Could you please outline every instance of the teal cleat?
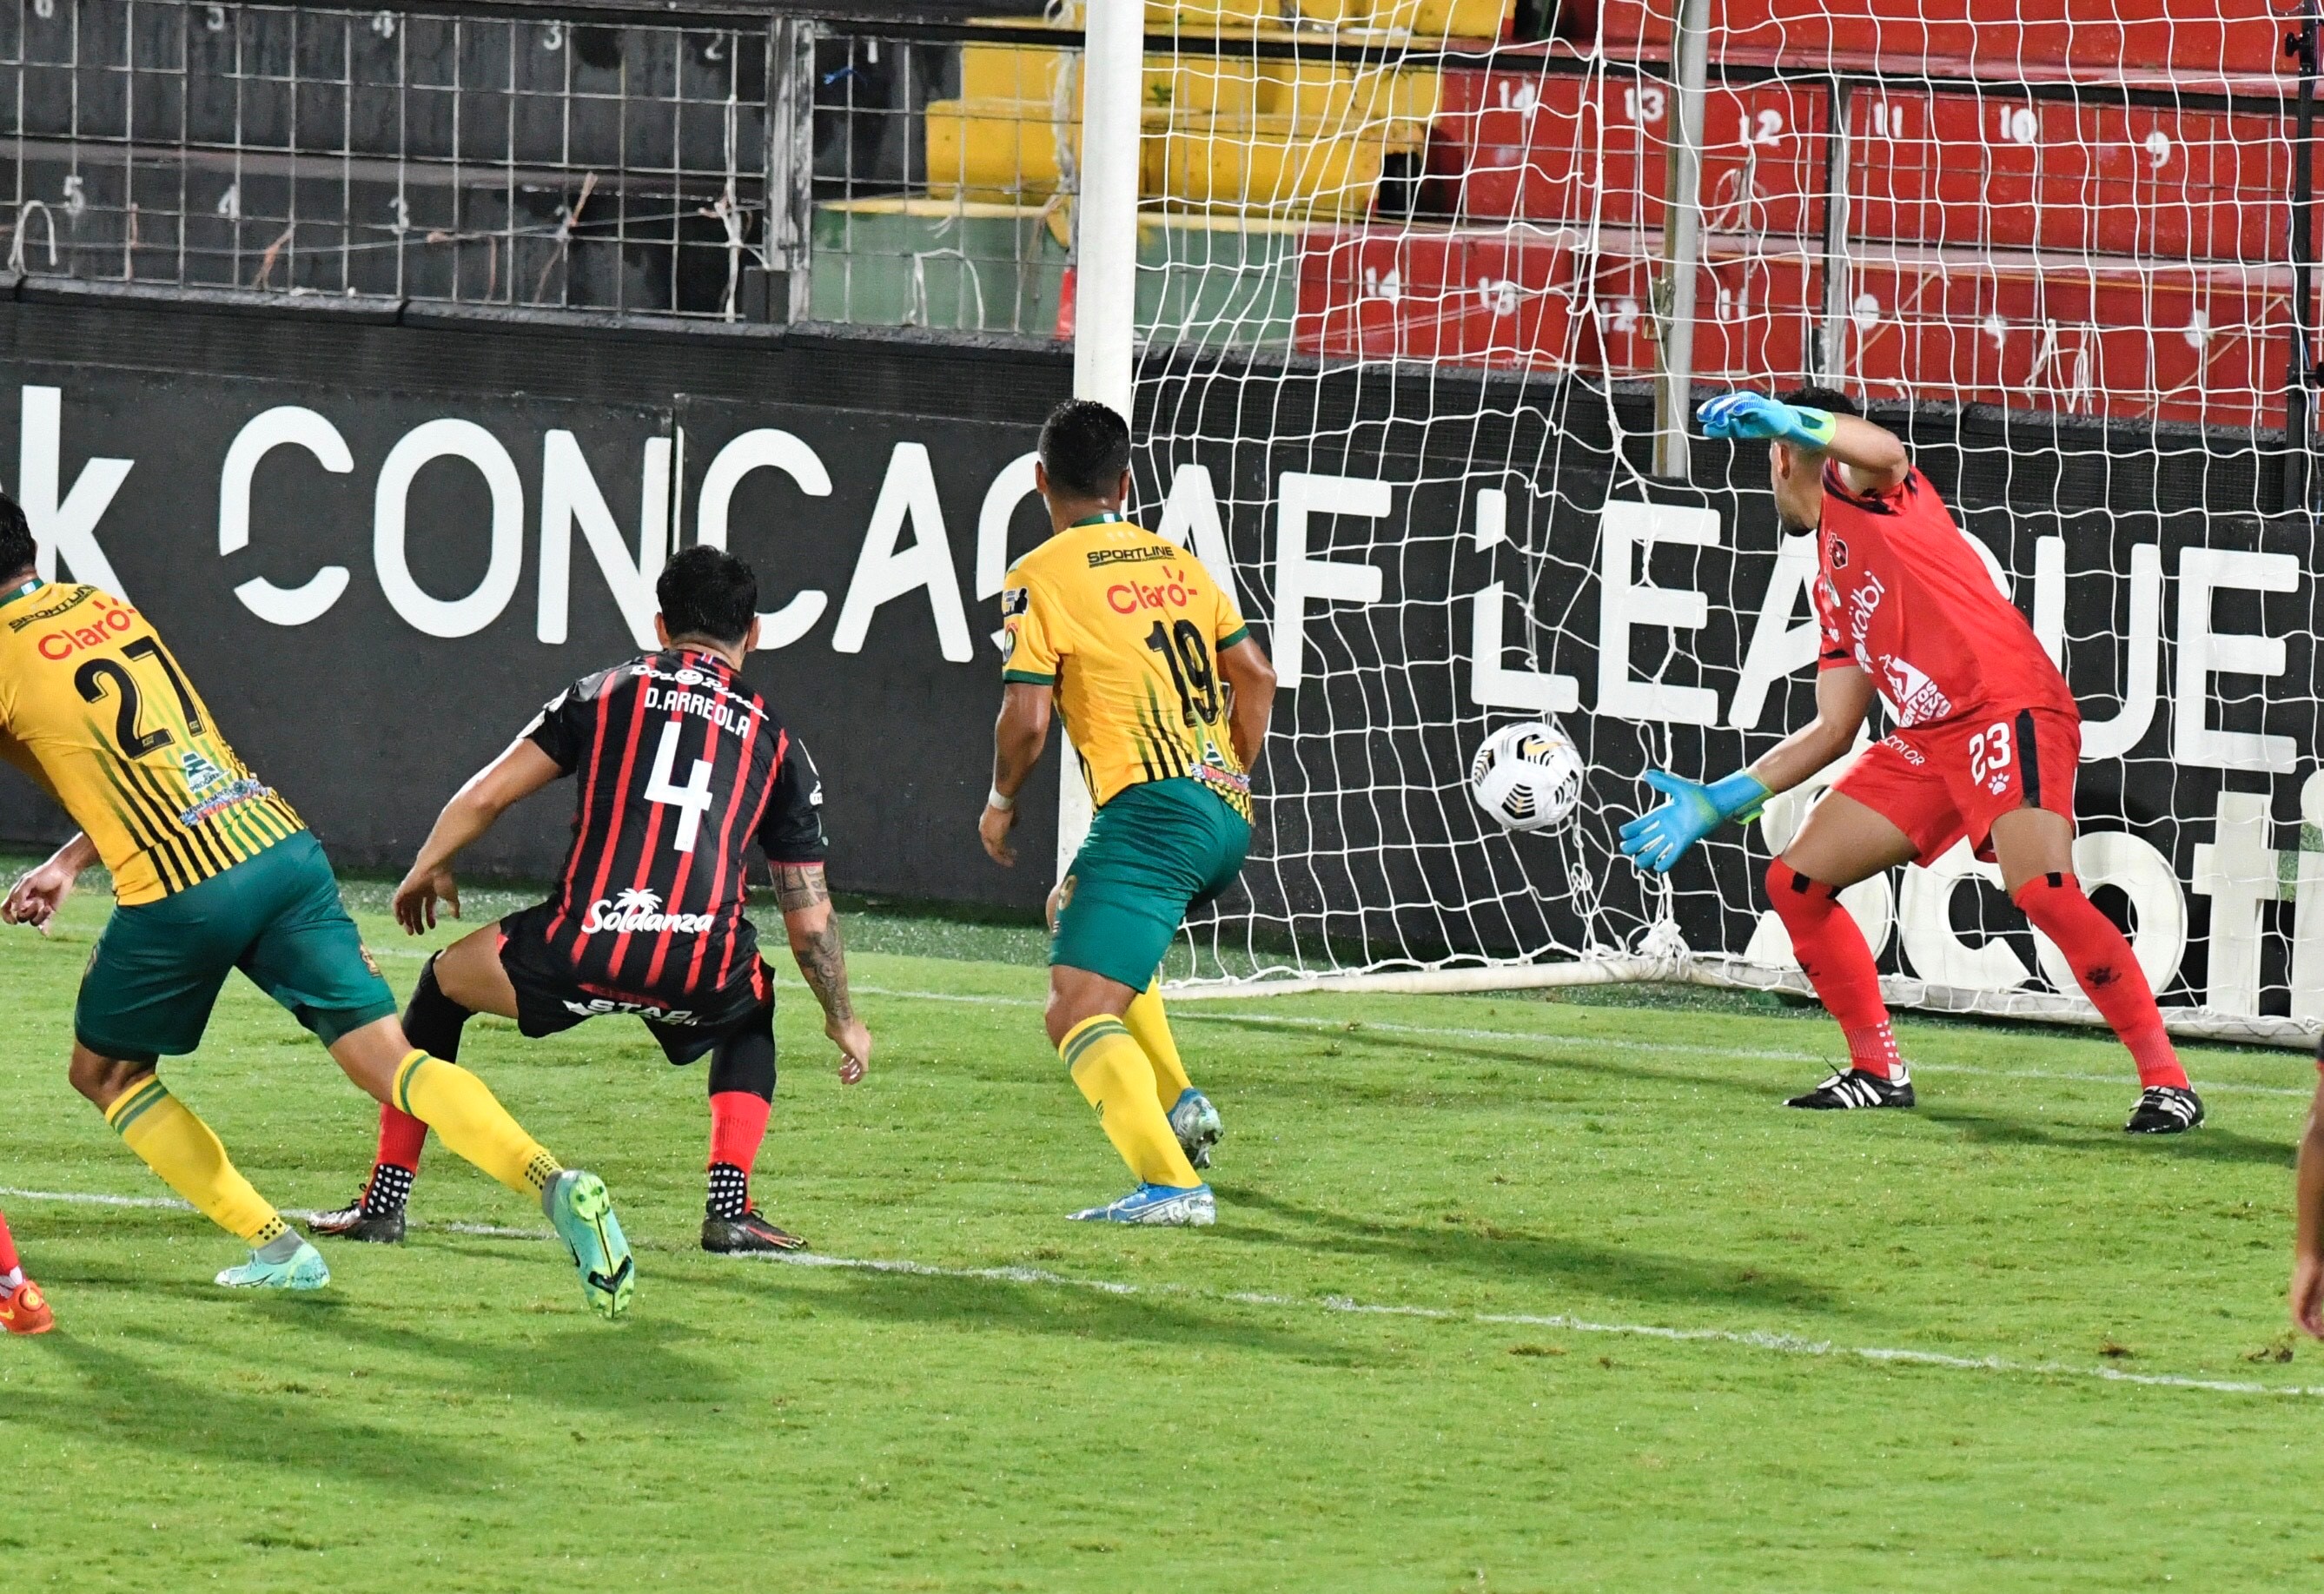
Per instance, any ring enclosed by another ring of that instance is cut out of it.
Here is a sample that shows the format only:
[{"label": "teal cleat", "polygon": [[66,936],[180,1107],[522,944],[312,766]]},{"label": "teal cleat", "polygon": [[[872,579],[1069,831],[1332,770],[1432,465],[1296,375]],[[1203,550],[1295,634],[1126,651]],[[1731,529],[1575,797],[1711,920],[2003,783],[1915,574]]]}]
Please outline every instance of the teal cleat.
[{"label": "teal cleat", "polygon": [[254,1250],[248,1262],[220,1271],[214,1279],[217,1285],[232,1288],[258,1288],[304,1291],[318,1290],[329,1285],[331,1274],[324,1257],[310,1244],[302,1239],[296,1251],[283,1262],[268,1262]]},{"label": "teal cleat", "polygon": [[1181,1188],[1143,1183],[1129,1194],[1109,1204],[1072,1213],[1072,1221],[1158,1226],[1204,1227],[1214,1224],[1216,1210],[1213,1193],[1207,1184]]},{"label": "teal cleat", "polygon": [[1212,1166],[1213,1148],[1222,1137],[1222,1125],[1217,1110],[1203,1092],[1189,1086],[1168,1110],[1167,1119],[1176,1136],[1193,1166],[1200,1170]]},{"label": "teal cleat", "polygon": [[632,1256],[601,1178],[586,1171],[570,1170],[560,1173],[542,1193],[543,1211],[567,1245],[579,1273],[586,1298],[593,1309],[606,1319],[617,1318],[627,1309],[636,1286]]}]

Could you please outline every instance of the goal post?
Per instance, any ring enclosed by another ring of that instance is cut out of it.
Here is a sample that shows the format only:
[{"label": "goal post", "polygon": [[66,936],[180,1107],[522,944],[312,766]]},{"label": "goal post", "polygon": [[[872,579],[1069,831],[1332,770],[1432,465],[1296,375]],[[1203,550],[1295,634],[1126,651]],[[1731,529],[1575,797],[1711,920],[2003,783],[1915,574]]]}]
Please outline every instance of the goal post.
[{"label": "goal post", "polygon": [[[2082,702],[2077,871],[2131,937],[2176,1033],[2308,1045],[2324,1017],[2324,718],[2307,465],[2312,278],[2292,196],[2306,180],[2313,65],[2277,58],[2282,30],[2262,0],[2057,9],[1990,0],[1932,21],[1914,0],[1712,0],[1694,60],[1671,0],[1604,0],[1591,32],[1524,41],[1494,0],[1219,0],[1148,13],[1134,260],[1136,473],[1141,518],[1224,570],[1282,677],[1244,884],[1191,924],[1169,970],[1179,995],[1357,989],[1464,990],[1660,978],[1807,992],[1760,876],[1836,769],[1696,849],[1666,880],[1640,875],[1618,853],[1617,827],[1648,801],[1647,769],[1710,777],[1749,761],[1813,712],[1812,548],[1778,530],[1760,449],[1673,436],[1667,419],[1703,392],[1835,382],[1905,439],[1964,527],[1963,555],[2023,609]],[[1847,894],[1898,1006],[2096,1023],[2065,965],[1964,851],[1870,880]],[[1469,760],[1493,730],[1554,719],[1590,767],[1575,823],[1545,834],[1507,833],[1469,797]]]},{"label": "goal post", "polygon": [[[1144,41],[1144,0],[1084,0],[1077,192],[1074,198],[1074,396],[1106,404],[1126,418],[1133,413]],[[1061,725],[1056,878],[1062,880],[1094,816],[1093,799],[1066,733]]]}]

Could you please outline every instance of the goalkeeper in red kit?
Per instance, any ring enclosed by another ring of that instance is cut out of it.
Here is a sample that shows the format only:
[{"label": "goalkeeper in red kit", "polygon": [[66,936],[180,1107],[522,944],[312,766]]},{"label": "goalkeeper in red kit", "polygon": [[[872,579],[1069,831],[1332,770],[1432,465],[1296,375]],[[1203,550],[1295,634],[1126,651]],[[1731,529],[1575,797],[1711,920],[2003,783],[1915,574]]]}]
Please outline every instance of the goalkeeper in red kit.
[{"label": "goalkeeper in red kit", "polygon": [[1822,636],[1814,720],[1748,768],[1705,786],[1655,769],[1645,778],[1666,800],[1621,827],[1622,848],[1643,870],[1665,874],[1692,845],[1729,819],[1752,817],[1768,797],[1803,783],[1851,748],[1877,691],[1895,727],[1852,763],[1766,872],[1767,889],[1806,975],[1846,1036],[1849,1065],[1787,1104],[1804,1109],[1911,1108],[1914,1100],[1908,1070],[1897,1051],[1869,945],[1836,898],[1843,889],[1904,861],[1929,864],[1965,838],[1981,860],[1998,863],[2008,897],[2064,954],[2081,988],[2134,1056],[2143,1092],[2125,1127],[2131,1133],[2179,1134],[2201,1123],[2204,1110],[2173,1051],[2149,983],[2122,932],[2092,905],[2073,874],[2074,800],[2080,718],[2070,688],[2018,610],[2000,594],[1933,487],[1893,434],[1858,417],[1841,394],[1808,389],[1780,400],[1742,392],[1708,401],[1699,413],[1711,438],[1768,441],[1774,501],[1785,530],[1816,535],[1820,567],[1812,594]]}]

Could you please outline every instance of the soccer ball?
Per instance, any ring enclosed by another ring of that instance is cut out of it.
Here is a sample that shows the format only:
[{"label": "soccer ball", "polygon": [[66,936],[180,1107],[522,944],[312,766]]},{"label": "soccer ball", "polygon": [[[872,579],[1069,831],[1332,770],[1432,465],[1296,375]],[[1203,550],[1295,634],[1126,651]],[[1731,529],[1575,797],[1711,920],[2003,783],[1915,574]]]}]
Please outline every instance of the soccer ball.
[{"label": "soccer ball", "polygon": [[1584,769],[1580,751],[1565,733],[1550,723],[1536,722],[1506,726],[1489,736],[1477,751],[1471,772],[1472,796],[1480,806],[1508,831],[1526,833],[1552,829],[1570,822],[1579,805]]}]

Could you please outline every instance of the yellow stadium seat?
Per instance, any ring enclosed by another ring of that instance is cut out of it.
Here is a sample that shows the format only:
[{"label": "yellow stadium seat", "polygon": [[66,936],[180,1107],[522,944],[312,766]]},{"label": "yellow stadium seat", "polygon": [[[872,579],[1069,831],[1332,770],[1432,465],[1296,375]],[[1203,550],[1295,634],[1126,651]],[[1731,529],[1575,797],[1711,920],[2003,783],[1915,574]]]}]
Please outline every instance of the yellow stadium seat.
[{"label": "yellow stadium seat", "polygon": [[1380,130],[1369,136],[1317,137],[1280,115],[1171,126],[1167,136],[1162,177],[1166,196],[1190,207],[1297,217],[1352,217],[1370,212],[1389,147]]}]

